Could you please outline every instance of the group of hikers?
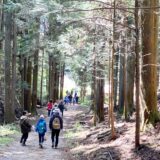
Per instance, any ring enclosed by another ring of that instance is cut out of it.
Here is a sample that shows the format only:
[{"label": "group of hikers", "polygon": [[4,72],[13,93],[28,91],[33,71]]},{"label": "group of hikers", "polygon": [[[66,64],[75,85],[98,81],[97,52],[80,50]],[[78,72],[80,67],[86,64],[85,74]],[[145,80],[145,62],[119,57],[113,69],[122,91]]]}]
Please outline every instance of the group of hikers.
[{"label": "group of hikers", "polygon": [[64,99],[64,103],[67,104],[72,104],[73,102],[73,106],[75,104],[78,104],[78,100],[79,98],[77,93],[76,91],[73,95],[73,91],[70,92],[66,91],[66,95]]},{"label": "group of hikers", "polygon": [[[63,113],[64,109],[66,109],[64,105],[62,100],[59,102],[58,100],[54,105],[52,100],[50,100],[47,105],[48,115],[49,119],[50,117],[49,124],[49,128],[51,131],[52,148],[56,148],[58,147],[58,143],[59,139],[60,130],[63,129]],[[24,146],[26,145],[26,141],[28,137],[30,130],[31,132],[32,126],[30,122],[29,123],[28,115],[31,115],[24,111],[23,114],[20,119],[20,126],[22,134],[20,141],[23,147]],[[35,130],[38,134],[39,140],[39,144],[40,148],[43,148],[43,143],[45,138],[45,134],[47,131],[47,124],[45,118],[43,114],[41,114],[38,120],[36,125]]]}]

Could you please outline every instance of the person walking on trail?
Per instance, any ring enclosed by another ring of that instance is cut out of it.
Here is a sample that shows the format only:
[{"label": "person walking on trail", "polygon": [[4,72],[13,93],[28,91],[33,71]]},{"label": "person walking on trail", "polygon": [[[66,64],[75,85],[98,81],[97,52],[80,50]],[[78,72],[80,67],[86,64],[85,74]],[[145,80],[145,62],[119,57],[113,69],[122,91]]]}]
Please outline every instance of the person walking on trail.
[{"label": "person walking on trail", "polygon": [[46,122],[44,118],[44,115],[41,115],[40,118],[37,123],[36,128],[36,132],[38,132],[39,138],[39,144],[40,148],[43,148],[44,137],[47,130]]},{"label": "person walking on trail", "polygon": [[59,108],[58,109],[58,104],[57,106],[52,108],[50,115],[50,119],[56,112],[58,112],[60,117],[62,117],[62,114]]},{"label": "person walking on trail", "polygon": [[20,126],[22,135],[21,137],[20,144],[21,142],[23,147],[24,145],[25,147],[27,139],[30,131],[31,131],[31,127],[32,127],[29,121],[28,116],[29,115],[31,114],[27,114],[27,111],[23,111],[23,113],[21,114],[23,114],[20,118]]},{"label": "person walking on trail", "polygon": [[58,146],[59,138],[60,130],[63,129],[63,121],[59,114],[59,112],[55,112],[55,113],[51,118],[49,122],[49,128],[51,129],[51,133],[52,147],[53,149],[54,147],[57,148]]},{"label": "person walking on trail", "polygon": [[50,100],[47,105],[48,115],[49,118],[50,114],[50,113],[53,107],[53,102],[54,101]]},{"label": "person walking on trail", "polygon": [[63,103],[63,100],[61,100],[58,106],[58,107],[60,110],[63,118],[63,116],[64,109],[66,109]]}]

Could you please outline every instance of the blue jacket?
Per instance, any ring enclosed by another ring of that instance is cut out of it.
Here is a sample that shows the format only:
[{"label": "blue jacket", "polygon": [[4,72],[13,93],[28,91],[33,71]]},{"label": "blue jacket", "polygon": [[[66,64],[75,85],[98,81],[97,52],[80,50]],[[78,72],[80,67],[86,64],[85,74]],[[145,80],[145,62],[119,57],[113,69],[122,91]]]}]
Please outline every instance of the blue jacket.
[{"label": "blue jacket", "polygon": [[40,118],[37,123],[36,126],[36,132],[40,133],[41,134],[45,134],[43,133],[47,132],[47,128],[46,121],[42,118]]}]

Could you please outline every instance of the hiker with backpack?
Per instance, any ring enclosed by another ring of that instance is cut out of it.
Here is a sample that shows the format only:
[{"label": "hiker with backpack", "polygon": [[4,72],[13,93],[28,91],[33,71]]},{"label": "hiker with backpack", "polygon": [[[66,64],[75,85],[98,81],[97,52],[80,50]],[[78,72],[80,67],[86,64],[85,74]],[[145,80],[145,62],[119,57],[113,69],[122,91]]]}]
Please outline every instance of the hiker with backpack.
[{"label": "hiker with backpack", "polygon": [[29,115],[31,114],[27,114],[27,111],[23,111],[22,116],[20,118],[20,126],[22,135],[21,138],[20,142],[22,145],[23,146],[27,145],[26,144],[26,143],[29,133],[30,132],[32,127],[29,121],[28,116]]},{"label": "hiker with backpack", "polygon": [[60,115],[59,116],[59,112],[55,112],[51,118],[49,122],[49,129],[50,127],[52,134],[51,132],[52,147],[53,149],[54,147],[57,148],[58,147],[58,143],[59,139],[60,130],[63,129],[63,121]]},{"label": "hiker with backpack", "polygon": [[50,113],[53,107],[53,102],[54,101],[50,100],[47,105],[48,115],[49,118],[50,114]]},{"label": "hiker with backpack", "polygon": [[40,148],[43,148],[44,137],[47,130],[46,122],[44,118],[44,115],[41,115],[40,118],[37,123],[36,128],[36,132],[38,132],[39,138],[39,144]]}]

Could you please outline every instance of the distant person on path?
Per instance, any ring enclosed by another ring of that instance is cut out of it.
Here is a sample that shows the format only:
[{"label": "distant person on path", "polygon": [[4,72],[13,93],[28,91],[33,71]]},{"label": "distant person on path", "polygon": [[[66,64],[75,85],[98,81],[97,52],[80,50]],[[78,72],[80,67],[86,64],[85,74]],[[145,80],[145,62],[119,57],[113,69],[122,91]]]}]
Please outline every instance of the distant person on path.
[{"label": "distant person on path", "polygon": [[66,111],[66,109],[63,103],[63,100],[61,100],[58,106],[58,107],[60,110],[63,118],[63,114],[65,108]]},{"label": "distant person on path", "polygon": [[44,137],[47,130],[46,122],[44,118],[44,115],[41,115],[40,118],[37,123],[36,128],[36,132],[38,132],[39,138],[39,144],[40,148],[43,148]]},{"label": "distant person on path", "polygon": [[20,118],[20,126],[22,135],[21,137],[20,144],[21,142],[23,147],[24,145],[25,147],[27,139],[30,131],[31,131],[31,127],[32,127],[27,116],[28,116],[27,111],[23,111],[23,113],[21,114],[23,114]]},{"label": "distant person on path", "polygon": [[51,132],[52,147],[53,149],[54,147],[57,148],[58,147],[59,137],[60,130],[63,129],[63,121],[59,114],[59,112],[55,112],[51,118],[49,122],[49,128],[51,129],[52,133]]},{"label": "distant person on path", "polygon": [[72,101],[72,95],[71,93],[68,97],[69,98],[69,102],[71,105]]},{"label": "distant person on path", "polygon": [[50,100],[47,105],[48,115],[49,118],[50,114],[50,113],[53,107],[53,103],[52,100]]},{"label": "distant person on path", "polygon": [[66,95],[64,99],[64,103],[68,105],[69,101],[68,95]]}]

